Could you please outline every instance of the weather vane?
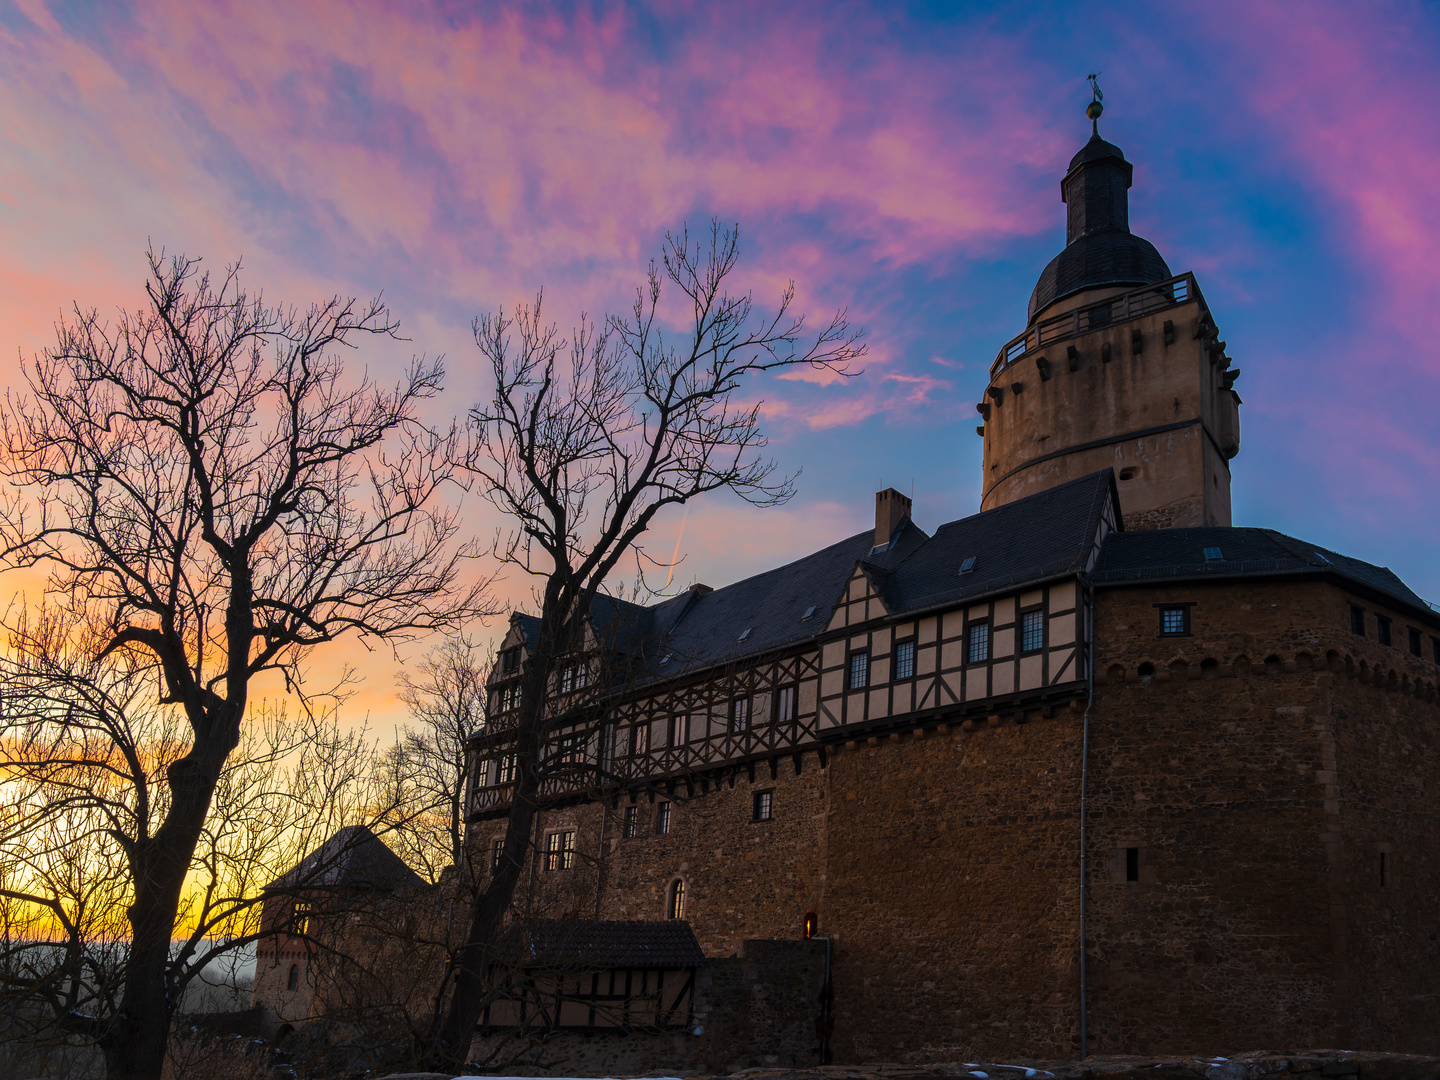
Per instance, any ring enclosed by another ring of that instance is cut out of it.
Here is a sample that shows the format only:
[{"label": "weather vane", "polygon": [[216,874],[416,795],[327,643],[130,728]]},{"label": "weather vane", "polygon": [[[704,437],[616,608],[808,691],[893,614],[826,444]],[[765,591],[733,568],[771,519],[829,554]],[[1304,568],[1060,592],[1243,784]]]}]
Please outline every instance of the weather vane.
[{"label": "weather vane", "polygon": [[1092,101],[1086,106],[1086,116],[1092,120],[1092,131],[1098,136],[1098,119],[1103,112],[1103,93],[1098,86],[1098,76],[1104,72],[1090,73],[1087,78],[1092,87]]}]

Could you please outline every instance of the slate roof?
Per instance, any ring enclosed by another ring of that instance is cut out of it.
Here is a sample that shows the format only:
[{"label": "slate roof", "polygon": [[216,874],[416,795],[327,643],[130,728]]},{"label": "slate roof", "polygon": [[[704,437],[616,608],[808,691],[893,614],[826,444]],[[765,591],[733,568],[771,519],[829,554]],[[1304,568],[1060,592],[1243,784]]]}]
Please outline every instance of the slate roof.
[{"label": "slate roof", "polygon": [[408,884],[421,882],[421,878],[366,826],[344,827],[269,885],[267,889],[283,889],[301,886],[322,888],[359,887],[389,890]]},{"label": "slate roof", "polygon": [[[1091,577],[1096,584],[1247,577],[1307,575],[1332,577],[1414,609],[1437,622],[1440,616],[1389,569],[1351,558],[1270,529],[1234,527],[1196,527],[1113,534],[1105,541]],[[1223,559],[1205,560],[1206,547],[1219,548]]]},{"label": "slate roof", "polygon": [[1089,288],[1112,286],[1141,286],[1166,280],[1173,276],[1168,266],[1152,243],[1131,232],[1088,233],[1071,243],[1049,262],[1040,275],[1028,306],[1028,318],[1031,323],[1045,307],[1057,300]]},{"label": "slate roof", "polygon": [[599,970],[617,968],[671,969],[701,966],[706,958],[689,923],[682,921],[529,920],[513,922],[496,944],[500,961],[519,967]]},{"label": "slate roof", "polygon": [[[914,612],[1012,586],[1085,569],[1106,501],[1114,497],[1114,475],[1109,469],[941,527],[932,538],[909,522],[885,551],[872,552],[874,533],[869,529],[786,565],[703,594],[692,590],[644,610],[631,605],[626,613],[633,621],[624,649],[641,660],[641,681],[662,680],[800,644],[822,633],[858,562],[865,565],[893,615]],[[961,576],[960,565],[974,555],[974,570]]]}]

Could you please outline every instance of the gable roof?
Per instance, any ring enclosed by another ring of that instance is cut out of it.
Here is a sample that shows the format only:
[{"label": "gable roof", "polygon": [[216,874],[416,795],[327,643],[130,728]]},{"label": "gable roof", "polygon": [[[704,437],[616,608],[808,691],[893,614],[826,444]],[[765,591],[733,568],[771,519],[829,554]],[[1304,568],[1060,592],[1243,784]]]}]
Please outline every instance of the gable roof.
[{"label": "gable roof", "polygon": [[606,969],[623,968],[674,969],[700,966],[706,958],[689,923],[682,921],[619,921],[530,919],[513,922],[496,944],[497,958],[516,967]]},{"label": "gable roof", "polygon": [[[1270,529],[1239,527],[1194,527],[1114,534],[1105,541],[1091,578],[1097,585],[1182,580],[1308,575],[1327,576],[1414,610],[1438,622],[1440,615],[1390,570],[1343,555]],[[1218,548],[1223,558],[1205,560],[1205,548]]]},{"label": "gable roof", "polygon": [[300,887],[330,888],[351,887],[391,890],[407,884],[423,882],[420,877],[367,827],[356,825],[342,828],[304,858],[294,867],[266,886],[268,891]]},{"label": "gable roof", "polygon": [[[907,520],[897,537],[882,552],[874,550],[872,529],[859,533],[798,560],[713,591],[692,590],[643,610],[629,605],[633,625],[627,648],[640,661],[640,682],[668,679],[804,643],[822,634],[858,565],[880,589],[890,615],[898,617],[1005,588],[1088,569],[1107,507],[1116,502],[1114,474],[1108,469],[940,527],[932,538]],[[969,556],[976,556],[974,568],[962,576],[960,567]]]}]

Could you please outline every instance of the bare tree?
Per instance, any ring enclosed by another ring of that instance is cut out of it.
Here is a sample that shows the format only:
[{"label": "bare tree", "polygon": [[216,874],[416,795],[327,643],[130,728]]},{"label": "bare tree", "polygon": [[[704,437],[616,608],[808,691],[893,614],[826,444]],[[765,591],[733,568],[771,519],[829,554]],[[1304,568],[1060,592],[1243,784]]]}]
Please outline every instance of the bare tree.
[{"label": "bare tree", "polygon": [[[548,766],[555,760],[550,738],[557,715],[548,707],[557,665],[579,641],[593,604],[660,511],[713,491],[727,490],[756,505],[781,504],[793,494],[793,477],[778,475],[760,428],[760,403],[736,400],[761,375],[807,367],[845,374],[865,350],[841,311],[803,344],[803,318],[792,314],[793,283],[785,289],[774,314],[760,315],[749,296],[726,291],[738,259],[738,232],[713,224],[706,244],[693,244],[687,232],[667,236],[660,265],[653,264],[628,316],[612,316],[598,326],[582,321],[568,342],[542,319],[541,304],[477,319],[473,330],[493,382],[489,398],[470,412],[477,444],[468,464],[480,492],[512,522],[493,544],[498,559],[535,579],[540,630],[525,663],[513,736],[518,772],[500,864],[473,904],[468,936],[454,963],[454,987],[431,1060],[437,1068],[462,1064],[487,994],[487,967],[532,841],[538,794]],[[662,331],[661,298],[664,284],[679,290],[686,325],[673,338]]]},{"label": "bare tree", "polygon": [[433,883],[447,866],[458,868],[464,859],[466,766],[469,742],[484,726],[486,718],[486,672],[481,649],[458,636],[449,636],[420,663],[415,674],[402,673],[398,693],[416,723],[403,728],[383,763],[397,817],[388,841],[409,864]]},{"label": "bare tree", "polygon": [[[150,252],[146,307],[107,325],[90,309],[57,326],[57,344],[23,369],[30,393],[7,398],[0,417],[8,457],[1,469],[14,494],[0,515],[3,565],[50,569],[48,600],[94,630],[95,656],[149,681],[152,702],[181,716],[172,739],[183,751],[139,791],[163,812],[135,813],[131,830],[106,824],[123,857],[128,904],[123,984],[108,1017],[74,1011],[67,1022],[100,1042],[110,1077],[158,1078],[177,997],[170,951],[183,893],[227,760],[240,741],[253,679],[274,672],[305,702],[315,699],[301,666],[314,647],[348,633],[368,642],[391,642],[478,614],[484,606],[481,587],[458,588],[466,546],[456,544],[457,512],[441,500],[454,458],[454,438],[422,424],[418,408],[442,388],[442,365],[417,360],[391,390],[364,378],[347,381],[337,350],[367,337],[394,338],[397,326],[381,302],[336,298],[298,313],[245,293],[235,266],[214,282],[191,260]],[[116,742],[116,755],[143,752]]]}]

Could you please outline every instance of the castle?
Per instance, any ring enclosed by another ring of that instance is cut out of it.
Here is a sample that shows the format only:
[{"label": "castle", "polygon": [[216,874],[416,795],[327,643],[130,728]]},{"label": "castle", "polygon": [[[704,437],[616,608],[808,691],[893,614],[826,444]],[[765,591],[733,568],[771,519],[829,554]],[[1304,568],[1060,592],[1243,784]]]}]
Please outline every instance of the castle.
[{"label": "castle", "polygon": [[[651,607],[597,600],[589,642],[556,677],[556,701],[594,688],[598,651],[623,655],[633,674],[607,702],[604,723],[557,734],[571,769],[548,782],[529,874],[558,914],[608,921],[685,921],[707,957],[730,958],[752,941],[825,941],[824,1052],[835,1061],[940,1060],[1338,1045],[1412,1052],[1440,1051],[1440,807],[1440,616],[1389,571],[1267,529],[1231,527],[1230,467],[1239,450],[1238,375],[1193,273],[1173,274],[1153,245],[1128,231],[1129,161],[1095,128],[1061,180],[1068,244],[1039,276],[1023,331],[998,351],[979,410],[984,447],[982,511],[927,531],[897,490],[877,493],[874,528],[725,588],[695,587]],[[472,843],[487,853],[503,834],[514,773],[503,724],[536,624],[516,614],[490,677],[492,727],[473,744]]]}]

